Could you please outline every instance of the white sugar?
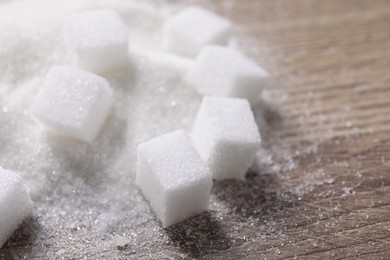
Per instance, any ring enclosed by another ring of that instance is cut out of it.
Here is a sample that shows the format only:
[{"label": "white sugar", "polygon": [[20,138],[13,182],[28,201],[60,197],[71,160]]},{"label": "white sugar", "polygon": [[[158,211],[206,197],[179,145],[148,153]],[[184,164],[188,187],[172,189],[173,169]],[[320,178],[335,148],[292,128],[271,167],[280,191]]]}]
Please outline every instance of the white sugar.
[{"label": "white sugar", "polygon": [[[132,181],[136,171],[136,149],[139,144],[181,127],[188,133],[191,129],[201,102],[201,96],[194,90],[183,83],[183,76],[191,70],[193,61],[168,54],[163,54],[161,48],[163,23],[176,12],[165,13],[165,5],[153,5],[152,1],[92,0],[81,1],[75,0],[64,1],[38,0],[34,1],[18,1],[0,4],[0,70],[2,74],[0,81],[0,165],[18,172],[23,178],[36,206],[33,223],[24,226],[32,237],[30,243],[32,254],[45,252],[49,256],[59,258],[81,258],[91,254],[97,258],[129,257],[112,248],[118,236],[123,236],[132,241],[130,248],[146,248],[152,244],[157,250],[164,249],[172,241],[162,232],[147,203]],[[97,138],[90,144],[57,137],[42,131],[30,117],[29,110],[51,67],[56,64],[75,66],[73,53],[64,42],[63,28],[66,20],[73,14],[102,8],[114,10],[120,16],[127,29],[130,41],[129,52],[130,62],[106,77],[113,91],[113,106],[107,121],[102,127]],[[213,215],[228,210],[223,202],[213,200],[211,205]]]},{"label": "white sugar", "polygon": [[140,187],[144,195],[148,199],[153,210],[159,219],[162,221],[163,227],[168,227],[195,215],[207,210],[209,202],[211,185],[212,187],[211,173],[208,167],[203,161],[188,137],[181,129],[150,140],[142,144],[138,147],[137,164],[137,173],[136,182]]},{"label": "white sugar", "polygon": [[[122,225],[137,226],[149,221],[153,215],[149,211],[147,202],[139,195],[138,190],[132,183],[136,170],[136,149],[139,144],[152,138],[176,129],[179,125],[188,132],[191,127],[200,103],[200,97],[193,89],[183,87],[182,76],[187,72],[192,63],[169,55],[157,56],[153,53],[162,53],[159,48],[160,36],[165,15],[152,5],[131,1],[103,1],[98,5],[93,1],[69,1],[65,2],[35,1],[34,3],[24,2],[14,2],[0,8],[0,40],[2,44],[0,51],[0,67],[4,73],[0,83],[0,154],[0,165],[19,172],[26,182],[26,187],[38,207],[36,215],[45,223],[40,231],[38,243],[52,239],[67,241],[66,231],[75,225],[88,227],[87,235],[93,239],[114,225],[118,230]],[[66,20],[71,14],[100,7],[109,8],[119,13],[128,28],[133,45],[130,49],[131,62],[122,69],[105,76],[113,92],[113,105],[107,121],[99,131],[99,137],[89,144],[55,136],[42,131],[30,116],[29,111],[52,66],[58,64],[73,66],[73,53],[67,51],[62,29]],[[144,52],[136,51],[140,46],[144,48]]]},{"label": "white sugar", "polygon": [[84,141],[88,142],[92,142],[99,132],[109,113],[112,103],[112,91],[108,83],[105,79],[87,72],[79,70],[74,68],[62,66],[53,66],[46,77],[44,83],[36,97],[32,106],[31,111],[32,116],[47,130]]},{"label": "white sugar", "polygon": [[249,100],[253,104],[259,103],[262,89],[268,84],[269,77],[267,72],[237,50],[225,47],[215,46],[207,46],[202,49],[191,71],[188,76],[189,83],[201,94],[207,96],[232,97],[244,98]]},{"label": "white sugar", "polygon": [[124,66],[128,60],[127,52],[128,46],[128,35],[127,30],[118,14],[112,10],[108,9],[100,9],[77,13],[69,17],[65,25],[65,31],[67,40],[70,46],[77,54],[77,62],[81,68],[94,72],[104,72],[113,70]]},{"label": "white sugar", "polygon": [[231,27],[231,23],[227,20],[211,12],[201,8],[195,7],[191,7],[169,18],[164,25],[163,32],[163,48],[174,53],[181,55],[195,58],[203,47],[212,44],[218,44],[223,45],[227,44]]},{"label": "white sugar", "polygon": [[32,213],[33,205],[24,185],[22,177],[12,171],[6,170],[0,167],[0,236],[0,249],[6,241],[27,216],[28,217]]},{"label": "white sugar", "polygon": [[227,98],[205,97],[203,101],[198,113],[194,126],[192,134],[192,139],[195,145],[202,157],[209,165],[213,173],[213,179],[243,179],[247,170],[252,164],[255,158],[256,153],[260,147],[260,137],[254,117],[247,100],[231,98]]}]

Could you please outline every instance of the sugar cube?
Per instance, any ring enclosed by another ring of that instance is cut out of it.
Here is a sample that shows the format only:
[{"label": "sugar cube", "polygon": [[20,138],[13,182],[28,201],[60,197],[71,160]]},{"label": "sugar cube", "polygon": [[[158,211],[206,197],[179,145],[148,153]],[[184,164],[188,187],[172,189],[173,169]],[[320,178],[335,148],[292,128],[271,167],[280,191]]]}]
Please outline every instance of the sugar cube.
[{"label": "sugar cube", "polygon": [[211,12],[201,8],[195,7],[191,7],[179,13],[167,20],[163,27],[163,48],[168,51],[181,55],[191,57],[196,57],[201,49],[203,47],[210,44],[225,45],[228,40],[231,27],[231,23],[227,20]]},{"label": "sugar cube", "polygon": [[92,142],[95,138],[100,130],[108,115],[112,104],[112,92],[107,81],[103,78],[84,71],[69,67],[63,66],[53,66],[47,75],[39,92],[33,103],[31,110],[32,117],[42,126],[46,129],[56,133],[71,137],[87,142]]},{"label": "sugar cube", "polygon": [[7,240],[17,228],[23,221],[27,217],[32,213],[33,205],[29,195],[26,190],[23,181],[22,177],[15,173],[9,170],[6,170],[0,167],[0,249]]},{"label": "sugar cube", "polygon": [[128,58],[127,54],[128,44],[128,32],[117,13],[108,9],[87,11],[75,14],[68,19],[65,25],[66,38],[70,48],[74,49],[77,55],[79,67],[86,70],[97,73],[109,71],[113,70],[126,64]]},{"label": "sugar cube", "polygon": [[236,50],[230,48],[218,46],[207,46],[201,50],[201,52],[197,58],[194,67],[189,73],[187,79],[192,86],[201,94],[207,96],[232,97],[244,98],[249,100],[252,105],[260,100],[262,88],[266,85],[269,77],[267,72]]},{"label": "sugar cube", "polygon": [[248,101],[244,99],[232,98],[204,97],[195,122],[192,134],[192,141],[203,159],[207,162],[213,174],[213,179],[243,179],[246,172],[253,162],[257,151],[260,147],[260,135]]},{"label": "sugar cube", "polygon": [[181,130],[177,130],[151,140],[138,146],[137,155],[137,168],[136,181],[153,210],[162,223],[163,227],[168,227],[188,218],[207,210],[212,183],[210,170],[203,161],[191,142],[190,138]]}]

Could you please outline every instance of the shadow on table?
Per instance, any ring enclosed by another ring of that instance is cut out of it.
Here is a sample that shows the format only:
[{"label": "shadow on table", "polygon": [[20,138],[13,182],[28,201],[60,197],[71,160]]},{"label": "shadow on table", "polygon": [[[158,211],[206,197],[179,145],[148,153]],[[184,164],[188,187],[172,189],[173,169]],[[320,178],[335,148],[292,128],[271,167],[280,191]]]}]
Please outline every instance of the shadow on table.
[{"label": "shadow on table", "polygon": [[295,197],[283,189],[282,181],[277,174],[260,174],[249,172],[245,181],[231,180],[219,181],[214,183],[212,193],[218,203],[224,204],[238,221],[249,221],[252,223],[261,223],[268,220],[273,217],[274,214],[285,211],[285,209],[293,207],[294,203],[296,202]]},{"label": "shadow on table", "polygon": [[0,250],[0,259],[21,259],[27,255],[32,255],[32,248],[36,241],[38,237],[37,232],[40,229],[39,224],[36,218],[30,217],[23,222],[14,233],[7,241],[4,245]]},{"label": "shadow on table", "polygon": [[251,106],[257,125],[261,134],[261,138],[264,145],[264,142],[268,143],[270,141],[274,140],[274,136],[276,132],[284,127],[285,120],[277,109],[277,108],[272,105],[269,101],[262,99],[261,102]]},{"label": "shadow on table", "polygon": [[219,251],[227,249],[231,247],[231,242],[224,232],[218,220],[209,212],[205,212],[198,216],[187,220],[166,229],[165,230],[170,239],[176,246],[180,247],[181,251],[187,254],[191,257],[198,257]]}]

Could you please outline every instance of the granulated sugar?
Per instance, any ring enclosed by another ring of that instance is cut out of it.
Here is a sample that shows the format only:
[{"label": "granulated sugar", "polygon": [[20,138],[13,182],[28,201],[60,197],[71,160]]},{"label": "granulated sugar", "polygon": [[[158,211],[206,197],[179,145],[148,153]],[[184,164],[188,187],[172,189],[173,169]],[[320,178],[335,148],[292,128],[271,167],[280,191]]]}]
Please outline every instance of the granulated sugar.
[{"label": "granulated sugar", "polygon": [[[179,8],[160,3],[157,7],[150,1],[121,1],[117,0],[59,1],[48,0],[43,1],[19,1],[3,3],[0,7],[0,69],[3,73],[0,82],[0,165],[21,174],[35,203],[34,216],[16,233],[9,246],[20,237],[28,237],[32,256],[40,257],[39,252],[45,252],[45,256],[85,258],[122,257],[137,254],[137,258],[159,257],[160,250],[181,243],[175,233],[164,233],[133,182],[136,164],[136,149],[137,145],[152,138],[180,128],[190,132],[202,98],[182,80],[193,64],[193,60],[162,53],[160,49],[162,23],[171,11]],[[31,118],[28,112],[35,96],[51,66],[55,64],[75,66],[73,54],[64,44],[62,25],[67,16],[79,10],[101,8],[111,8],[120,14],[130,33],[129,64],[123,69],[111,74],[104,75],[113,90],[114,105],[107,122],[94,142],[87,144],[70,139],[60,138],[42,131]],[[242,184],[227,186],[224,182],[214,186],[210,213],[196,222],[189,220],[184,236],[189,237],[189,248],[203,230],[211,230],[215,225],[215,218],[222,218],[227,211],[236,210],[221,202],[221,190],[226,187],[222,197],[230,191],[240,190],[235,196],[240,196],[244,192]],[[272,148],[262,148],[253,170],[259,169],[265,166],[276,173],[295,166],[289,149],[277,145]],[[230,234],[229,243],[219,242],[210,252],[243,243],[246,239],[238,232]],[[254,110],[261,131],[267,131],[262,108]],[[135,252],[141,248],[151,248],[155,249],[148,252]],[[171,257],[187,257],[185,253]],[[288,196],[281,192],[278,196]],[[274,205],[275,210],[282,205]],[[284,150],[284,156],[278,153]]]}]

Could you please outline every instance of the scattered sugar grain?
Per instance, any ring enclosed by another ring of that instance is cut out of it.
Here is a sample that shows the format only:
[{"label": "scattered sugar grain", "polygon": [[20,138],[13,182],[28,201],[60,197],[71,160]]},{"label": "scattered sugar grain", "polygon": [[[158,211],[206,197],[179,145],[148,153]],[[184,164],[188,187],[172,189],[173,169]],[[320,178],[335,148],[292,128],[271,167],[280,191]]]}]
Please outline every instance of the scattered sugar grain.
[{"label": "scattered sugar grain", "polygon": [[119,236],[115,238],[114,241],[115,246],[119,249],[125,249],[132,241],[128,238],[124,236]]}]

